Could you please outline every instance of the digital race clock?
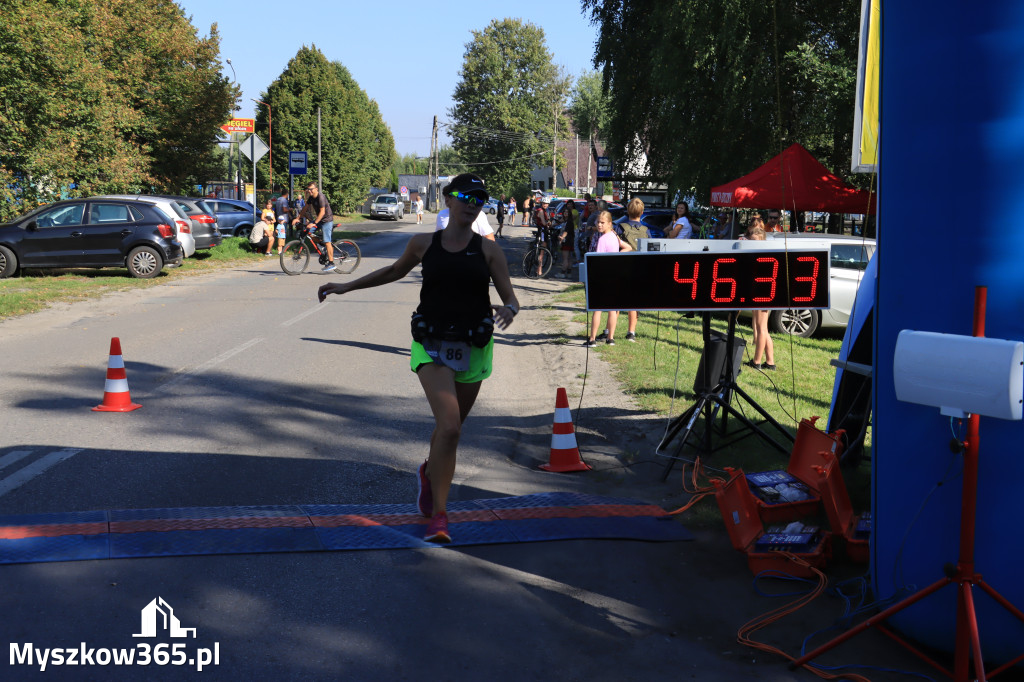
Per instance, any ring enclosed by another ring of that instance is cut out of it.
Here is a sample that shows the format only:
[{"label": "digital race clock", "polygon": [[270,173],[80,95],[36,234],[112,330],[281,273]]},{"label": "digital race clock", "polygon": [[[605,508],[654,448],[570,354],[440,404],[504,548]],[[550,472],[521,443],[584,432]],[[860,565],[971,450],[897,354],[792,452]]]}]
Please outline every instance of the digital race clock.
[{"label": "digital race clock", "polygon": [[[829,307],[829,249],[780,249],[777,242],[719,241],[712,248],[707,241],[685,240],[693,249],[671,253],[643,251],[620,253],[587,253],[585,260],[585,271],[587,308],[591,310],[676,310],[823,309]],[[641,240],[657,244],[663,240]],[[670,244],[677,249],[685,244]]]}]

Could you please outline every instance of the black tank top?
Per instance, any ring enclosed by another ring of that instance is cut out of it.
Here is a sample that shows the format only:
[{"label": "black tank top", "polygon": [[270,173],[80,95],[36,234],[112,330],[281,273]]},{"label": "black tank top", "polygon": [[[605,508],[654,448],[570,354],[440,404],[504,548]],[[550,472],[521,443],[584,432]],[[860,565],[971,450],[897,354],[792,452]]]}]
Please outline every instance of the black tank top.
[{"label": "black tank top", "polygon": [[444,249],[441,240],[444,230],[434,232],[431,243],[422,259],[422,282],[419,305],[417,311],[432,323],[474,326],[490,315],[490,298],[489,294],[490,274],[482,249],[482,237],[475,232],[464,249],[453,253]]}]

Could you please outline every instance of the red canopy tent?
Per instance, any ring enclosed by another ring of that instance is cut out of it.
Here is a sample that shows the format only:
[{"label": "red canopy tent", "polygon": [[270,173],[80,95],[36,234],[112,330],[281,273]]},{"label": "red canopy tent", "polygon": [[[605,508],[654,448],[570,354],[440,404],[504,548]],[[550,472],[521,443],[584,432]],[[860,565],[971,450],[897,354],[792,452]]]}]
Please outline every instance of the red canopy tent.
[{"label": "red canopy tent", "polygon": [[759,168],[732,182],[711,189],[711,205],[738,208],[752,208],[861,214],[877,212],[875,194],[854,188],[829,171],[799,144],[795,143]]}]

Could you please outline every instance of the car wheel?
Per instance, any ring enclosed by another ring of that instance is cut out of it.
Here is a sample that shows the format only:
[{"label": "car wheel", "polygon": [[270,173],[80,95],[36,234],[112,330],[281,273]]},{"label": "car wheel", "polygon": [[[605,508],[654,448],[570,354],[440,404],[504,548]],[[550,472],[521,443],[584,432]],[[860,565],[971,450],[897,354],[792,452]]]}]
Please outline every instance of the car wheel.
[{"label": "car wheel", "polygon": [[769,316],[769,324],[771,331],[808,338],[816,332],[820,323],[819,312],[815,310],[801,309],[774,310]]},{"label": "car wheel", "polygon": [[253,226],[236,226],[234,234],[235,237],[247,237]]},{"label": "car wheel", "polygon": [[157,251],[149,247],[138,247],[130,252],[127,259],[127,268],[132,276],[138,278],[152,278],[159,274],[163,266],[163,260]]},{"label": "car wheel", "polygon": [[16,255],[8,248],[0,246],[0,278],[7,278],[13,276],[17,269],[18,263]]}]

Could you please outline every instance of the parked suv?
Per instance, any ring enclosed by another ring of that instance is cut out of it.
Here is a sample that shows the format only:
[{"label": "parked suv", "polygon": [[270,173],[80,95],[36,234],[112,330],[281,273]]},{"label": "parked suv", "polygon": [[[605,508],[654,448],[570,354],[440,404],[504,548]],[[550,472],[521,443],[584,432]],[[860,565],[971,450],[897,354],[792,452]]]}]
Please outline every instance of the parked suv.
[{"label": "parked suv", "polygon": [[371,205],[369,214],[371,218],[381,217],[390,218],[397,221],[403,217],[404,209],[404,204],[399,196],[392,194],[381,194],[376,197]]},{"label": "parked suv", "polygon": [[117,199],[92,198],[59,201],[39,208],[9,223],[0,225],[0,278],[10,277],[20,269],[31,268],[126,267],[133,277],[152,278],[159,274],[163,267],[180,265],[184,257],[181,243],[176,239],[172,219],[152,203]]},{"label": "parked suv", "polygon": [[255,208],[250,202],[230,199],[218,199],[208,198],[203,201],[213,210],[219,230],[223,235],[239,237],[247,237],[254,225]]},{"label": "parked suv", "polygon": [[188,216],[192,223],[192,233],[196,243],[196,250],[208,249],[218,245],[222,242],[223,238],[219,231],[214,211],[202,199],[190,197],[168,195],[163,198],[173,199]]}]

